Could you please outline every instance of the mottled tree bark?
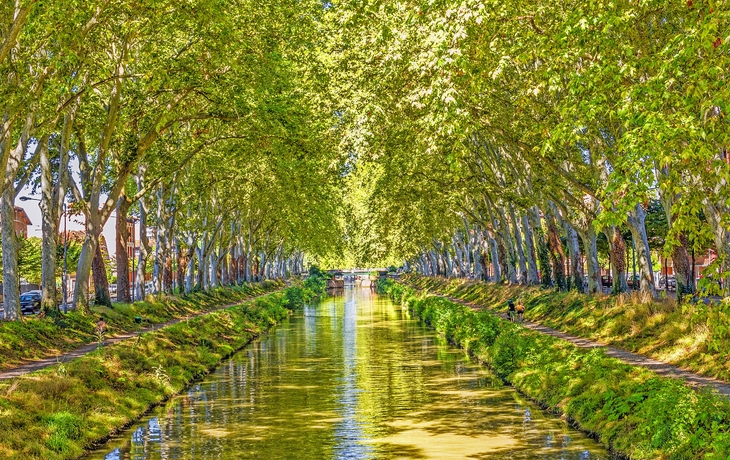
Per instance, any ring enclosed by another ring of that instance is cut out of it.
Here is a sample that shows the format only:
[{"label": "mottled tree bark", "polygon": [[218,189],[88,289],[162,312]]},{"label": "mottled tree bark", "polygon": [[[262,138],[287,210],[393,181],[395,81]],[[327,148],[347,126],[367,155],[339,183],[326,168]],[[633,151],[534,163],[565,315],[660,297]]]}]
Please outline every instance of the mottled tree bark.
[{"label": "mottled tree bark", "polygon": [[19,246],[13,223],[15,218],[14,207],[14,189],[12,186],[5,189],[0,202],[0,216],[2,240],[3,284],[3,294],[4,316],[5,320],[16,320],[20,318],[19,284],[18,263],[18,256]]},{"label": "mottled tree bark", "polygon": [[656,297],[656,292],[652,267],[651,254],[648,241],[645,224],[646,212],[640,204],[636,204],[629,214],[627,222],[633,240],[640,271],[640,288],[641,292],[650,293],[652,297]]},{"label": "mottled tree bark", "polygon": [[553,269],[553,275],[557,287],[561,290],[566,290],[567,288],[564,265],[565,267],[565,255],[563,247],[559,237],[558,230],[553,216],[546,219],[548,229],[547,234],[547,244],[549,249],[551,261]]},{"label": "mottled tree bark", "polygon": [[609,241],[611,266],[613,282],[612,292],[615,294],[626,292],[628,288],[626,276],[626,264],[624,258],[626,247],[625,242],[617,227],[614,226],[603,229]]},{"label": "mottled tree bark", "polygon": [[94,256],[92,260],[92,268],[94,285],[95,299],[95,303],[98,305],[102,305],[112,308],[111,299],[109,293],[109,285],[104,261],[101,249],[101,246],[97,240]]},{"label": "mottled tree bark", "polygon": [[129,257],[127,251],[127,242],[130,236],[127,226],[127,216],[131,203],[123,193],[117,201],[116,214],[116,239],[115,237],[116,249],[117,291],[117,301],[126,303],[131,302],[131,295],[129,285]]}]

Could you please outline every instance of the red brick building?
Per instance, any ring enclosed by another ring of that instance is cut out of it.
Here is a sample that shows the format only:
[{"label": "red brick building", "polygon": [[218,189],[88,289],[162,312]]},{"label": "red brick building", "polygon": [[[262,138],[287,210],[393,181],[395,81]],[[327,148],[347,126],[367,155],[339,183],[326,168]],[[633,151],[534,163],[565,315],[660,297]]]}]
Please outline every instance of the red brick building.
[{"label": "red brick building", "polygon": [[28,226],[32,224],[28,216],[23,208],[18,206],[14,206],[15,215],[13,224],[16,234],[16,235],[26,237],[27,239],[28,233]]}]

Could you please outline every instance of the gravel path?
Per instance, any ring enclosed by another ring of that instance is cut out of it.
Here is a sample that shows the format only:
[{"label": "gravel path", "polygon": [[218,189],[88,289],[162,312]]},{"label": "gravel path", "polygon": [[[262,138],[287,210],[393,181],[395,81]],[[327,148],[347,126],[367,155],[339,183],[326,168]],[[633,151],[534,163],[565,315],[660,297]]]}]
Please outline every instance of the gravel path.
[{"label": "gravel path", "polygon": [[[97,349],[98,343],[94,342],[80,347],[72,351],[49,357],[0,372],[0,380],[5,380],[14,378],[49,367],[64,362],[81,357]],[[181,322],[217,311],[233,307],[257,298],[277,292],[284,288],[245,299],[235,303],[226,305],[187,316],[156,324],[133,332],[129,332],[113,336],[104,340],[103,345],[108,346],[132,338],[134,338],[143,333],[155,331]]]},{"label": "gravel path", "polygon": [[[646,368],[662,376],[681,379],[690,385],[698,387],[709,387],[726,396],[730,396],[730,384],[720,380],[700,375],[660,361],[641,355],[605,345],[583,338],[575,336],[529,321],[524,321],[520,323],[526,328],[550,335],[572,343],[581,348],[601,348],[605,350],[606,355],[613,357],[632,365]],[[431,293],[432,294],[466,306],[476,310],[482,310],[491,312],[507,320],[506,314],[500,314],[488,308],[448,296]]]}]

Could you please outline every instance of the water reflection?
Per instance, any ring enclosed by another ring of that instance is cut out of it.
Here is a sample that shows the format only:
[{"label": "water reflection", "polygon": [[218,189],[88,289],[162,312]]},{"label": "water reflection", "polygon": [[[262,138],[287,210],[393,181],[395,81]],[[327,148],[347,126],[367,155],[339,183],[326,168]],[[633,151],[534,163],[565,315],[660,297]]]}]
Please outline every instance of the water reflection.
[{"label": "water reflection", "polygon": [[583,435],[524,401],[514,390],[505,387],[486,370],[465,360],[462,352],[452,348],[384,298],[376,296],[368,289],[351,288],[315,307],[309,307],[222,365],[218,370],[89,457],[104,460],[284,458],[310,459],[467,458],[514,459],[606,459],[605,451]]}]

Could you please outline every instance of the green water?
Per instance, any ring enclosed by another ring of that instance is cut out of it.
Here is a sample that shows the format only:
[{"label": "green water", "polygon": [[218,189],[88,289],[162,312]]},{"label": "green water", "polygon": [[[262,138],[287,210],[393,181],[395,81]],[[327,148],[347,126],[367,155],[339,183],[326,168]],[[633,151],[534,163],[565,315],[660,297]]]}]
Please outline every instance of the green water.
[{"label": "green water", "polygon": [[606,450],[559,419],[539,410],[480,366],[468,361],[460,350],[453,348],[389,301],[365,289],[349,289],[298,314],[226,362],[218,370],[99,449],[88,459],[279,459],[455,459],[478,458],[501,459],[606,459]]}]

